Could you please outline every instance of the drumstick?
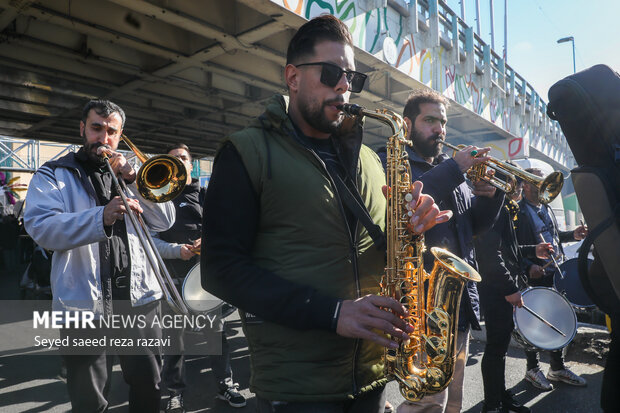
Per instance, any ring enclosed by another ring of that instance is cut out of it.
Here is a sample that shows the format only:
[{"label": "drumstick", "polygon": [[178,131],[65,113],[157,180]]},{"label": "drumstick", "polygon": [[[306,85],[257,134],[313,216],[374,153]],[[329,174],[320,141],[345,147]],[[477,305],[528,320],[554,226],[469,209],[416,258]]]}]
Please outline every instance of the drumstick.
[{"label": "drumstick", "polygon": [[549,261],[540,268],[545,269],[552,264],[553,264],[553,261]]},{"label": "drumstick", "polygon": [[[549,254],[554,264],[560,275],[561,279],[565,278],[564,277],[563,271],[560,268],[555,258],[552,254]],[[546,242],[543,235],[542,234],[538,234],[543,243],[547,243]]]},{"label": "drumstick", "polygon": [[563,336],[566,337],[566,335],[560,330],[541,316],[524,304],[523,304],[522,308],[523,308],[542,322]]}]

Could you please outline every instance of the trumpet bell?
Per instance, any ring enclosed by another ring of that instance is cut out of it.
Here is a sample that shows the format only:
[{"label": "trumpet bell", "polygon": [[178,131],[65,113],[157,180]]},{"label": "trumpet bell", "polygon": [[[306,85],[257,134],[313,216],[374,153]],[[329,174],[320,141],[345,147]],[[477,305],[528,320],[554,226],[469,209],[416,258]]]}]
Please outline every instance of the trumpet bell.
[{"label": "trumpet bell", "polygon": [[539,190],[539,198],[541,203],[547,204],[554,200],[560,193],[562,189],[564,181],[564,178],[561,172],[556,171],[551,173],[544,179],[540,185]]},{"label": "trumpet bell", "polygon": [[158,155],[150,158],[144,163],[138,172],[136,182],[139,191],[143,198],[157,203],[166,202],[174,198],[181,193],[187,181],[188,173],[184,164],[178,158],[168,155]]}]

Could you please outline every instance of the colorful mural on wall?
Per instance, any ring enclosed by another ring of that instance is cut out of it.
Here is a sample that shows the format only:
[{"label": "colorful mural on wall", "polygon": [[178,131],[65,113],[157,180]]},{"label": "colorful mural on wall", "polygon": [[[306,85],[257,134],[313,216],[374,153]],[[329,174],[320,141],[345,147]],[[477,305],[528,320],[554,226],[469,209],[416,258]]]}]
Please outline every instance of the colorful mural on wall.
[{"label": "colorful mural on wall", "polygon": [[356,46],[384,61],[382,53],[382,44],[386,36],[391,37],[397,45],[398,57],[394,67],[417,81],[442,93],[468,109],[507,131],[519,137],[510,142],[501,150],[510,157],[527,156],[532,130],[514,107],[508,107],[506,100],[495,91],[483,86],[483,76],[473,73],[468,74],[460,67],[452,62],[452,55],[441,46],[432,50],[423,48],[426,32],[410,33],[408,20],[391,7],[379,7],[364,11],[363,7],[373,7],[373,1],[349,0],[271,0],[275,3],[305,18],[309,19],[324,13],[334,14],[348,25],[353,36]]}]

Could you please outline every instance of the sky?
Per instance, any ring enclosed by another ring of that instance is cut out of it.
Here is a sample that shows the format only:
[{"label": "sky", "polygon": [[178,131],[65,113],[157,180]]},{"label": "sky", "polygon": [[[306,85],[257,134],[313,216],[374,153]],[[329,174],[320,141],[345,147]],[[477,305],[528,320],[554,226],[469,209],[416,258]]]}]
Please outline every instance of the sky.
[{"label": "sky", "polygon": [[[620,72],[620,0],[507,0],[508,47],[507,64],[511,67],[531,84],[544,101],[548,101],[547,92],[553,83],[573,73],[572,42],[557,44],[558,39],[569,36],[574,36],[576,70],[580,71],[599,63],[607,64],[615,70]],[[493,2],[495,51],[501,56],[503,52],[504,42],[504,0],[479,0],[481,29],[480,36],[487,44],[491,44],[490,26],[490,3]],[[463,0],[465,5],[465,22],[476,30],[476,21],[475,0]],[[461,17],[461,0],[445,0],[449,7]]]}]

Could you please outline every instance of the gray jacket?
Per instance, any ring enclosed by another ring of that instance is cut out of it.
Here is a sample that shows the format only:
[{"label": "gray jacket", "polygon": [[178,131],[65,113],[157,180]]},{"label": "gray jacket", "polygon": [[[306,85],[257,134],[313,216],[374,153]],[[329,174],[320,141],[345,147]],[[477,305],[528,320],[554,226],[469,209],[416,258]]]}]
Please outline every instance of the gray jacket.
[{"label": "gray jacket", "polygon": [[[55,161],[45,163],[33,176],[27,193],[24,220],[26,230],[37,244],[54,251],[51,274],[51,284],[53,296],[53,310],[91,310],[98,316],[103,313],[104,299],[109,301],[109,297],[103,297],[100,273],[99,243],[107,239],[103,223],[104,206],[98,205],[95,191],[84,171],[76,160],[73,152]],[[131,261],[131,276],[130,293],[132,305],[139,306],[162,298],[162,292],[130,220],[125,218]],[[143,216],[146,224],[152,231],[164,231],[174,224],[175,212],[173,203],[151,203],[140,196],[134,184],[130,184],[128,197],[137,198],[144,211]]]}]

